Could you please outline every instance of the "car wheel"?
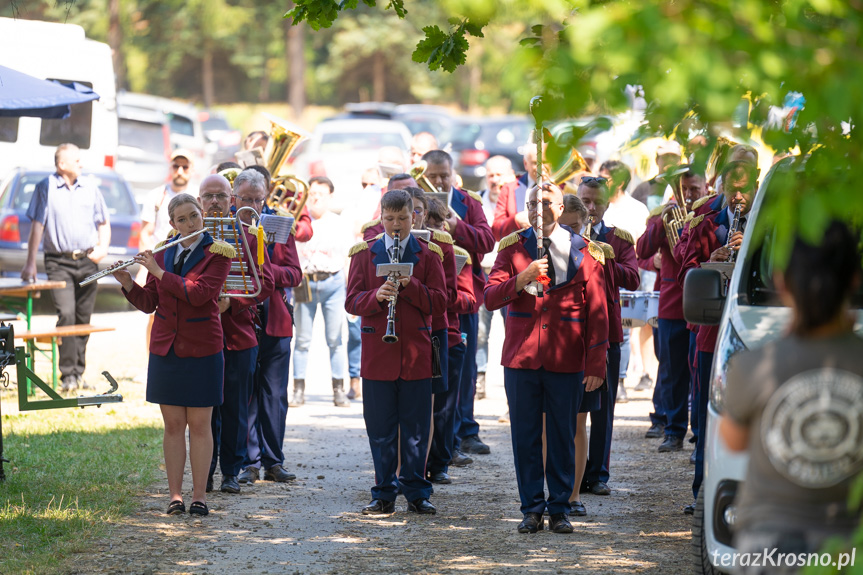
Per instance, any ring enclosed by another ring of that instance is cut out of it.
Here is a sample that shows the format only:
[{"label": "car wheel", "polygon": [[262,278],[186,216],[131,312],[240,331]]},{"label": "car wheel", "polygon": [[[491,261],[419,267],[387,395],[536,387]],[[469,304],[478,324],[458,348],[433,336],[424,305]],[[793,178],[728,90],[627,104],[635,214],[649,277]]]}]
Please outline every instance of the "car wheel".
[{"label": "car wheel", "polygon": [[695,567],[695,573],[698,575],[727,575],[726,573],[714,567],[710,560],[706,545],[706,540],[704,532],[704,491],[702,486],[698,495],[692,521],[692,546],[693,560]]}]

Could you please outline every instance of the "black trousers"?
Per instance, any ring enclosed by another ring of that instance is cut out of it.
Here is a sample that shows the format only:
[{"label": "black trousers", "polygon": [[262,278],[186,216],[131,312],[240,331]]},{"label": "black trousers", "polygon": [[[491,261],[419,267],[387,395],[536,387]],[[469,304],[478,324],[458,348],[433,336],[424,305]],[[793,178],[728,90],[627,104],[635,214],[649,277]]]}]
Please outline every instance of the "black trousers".
[{"label": "black trousers", "polygon": [[[89,323],[95,304],[98,287],[96,282],[81,288],[78,283],[98,271],[98,265],[87,257],[77,260],[65,256],[45,254],[44,260],[48,279],[54,281],[66,281],[66,288],[50,290],[58,316],[57,327],[63,326]],[[89,336],[64,337],[59,347],[59,368],[62,378],[70,376],[81,376],[85,369],[86,348]]]}]

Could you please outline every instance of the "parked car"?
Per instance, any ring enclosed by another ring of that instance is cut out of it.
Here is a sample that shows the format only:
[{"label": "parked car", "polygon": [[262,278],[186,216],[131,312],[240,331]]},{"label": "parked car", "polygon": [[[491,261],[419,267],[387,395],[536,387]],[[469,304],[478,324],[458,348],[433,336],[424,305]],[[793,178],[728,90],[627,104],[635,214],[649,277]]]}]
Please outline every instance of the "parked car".
[{"label": "parked car", "polygon": [[434,135],[442,145],[450,141],[452,131],[457,119],[445,108],[437,106],[413,104],[396,106],[393,115],[393,119],[400,121],[406,125],[412,134],[416,134],[420,132],[428,132]]},{"label": "parked car", "polygon": [[529,140],[533,124],[526,116],[503,116],[505,117],[457,119],[453,126],[448,144],[454,163],[454,169],[461,176],[465,189],[478,191],[486,187],[485,179],[486,171],[484,164],[489,157],[502,154],[511,160],[516,173],[523,172],[523,154]]},{"label": "parked car", "polygon": [[157,186],[165,184],[170,175],[169,168],[169,160],[171,151],[169,122],[167,116],[161,111],[133,106],[123,102],[118,106],[119,126],[119,149],[116,169],[132,187],[133,193],[139,206],[143,205],[148,192]]},{"label": "parked car", "polygon": [[[5,180],[0,197],[0,275],[7,277],[19,277],[26,261],[27,247],[31,224],[26,213],[37,184],[51,172],[17,169]],[[81,178],[93,178],[98,184],[108,208],[111,227],[111,239],[108,254],[99,264],[99,269],[104,269],[117,262],[130,259],[138,253],[138,245],[141,226],[139,210],[130,186],[118,173],[106,171],[81,175]],[[40,255],[37,259],[37,272],[41,278],[45,277],[44,260]],[[112,276],[100,280],[100,284],[119,286]]]},{"label": "parked car", "polygon": [[199,119],[202,125],[206,139],[212,145],[216,146],[211,160],[214,165],[226,161],[235,161],[234,154],[240,150],[242,135],[240,131],[232,128],[223,114],[212,110],[199,112]]},{"label": "parked car", "polygon": [[361,189],[361,176],[366,169],[377,166],[378,150],[385,146],[394,146],[408,153],[411,135],[405,125],[398,121],[374,119],[341,119],[320,122],[301,151],[294,150],[291,166],[297,176],[306,179],[315,176],[327,176],[333,181],[335,189],[332,204],[333,211],[340,212],[349,201],[351,194]]},{"label": "parked car", "polygon": [[[705,435],[704,476],[693,517],[692,531],[695,573],[713,575],[724,572],[713,561],[720,557],[730,557],[735,550],[733,546],[734,529],[737,513],[735,498],[745,477],[748,460],[747,454],[728,450],[718,432],[719,418],[723,412],[726,392],[726,371],[730,358],[741,350],[759,347],[778,337],[787,327],[792,312],[780,300],[773,281],[776,253],[772,246],[776,229],[769,230],[762,238],[756,232],[758,218],[767,199],[783,191],[775,182],[782,180],[781,172],[794,169],[797,164],[789,158],[775,165],[765,177],[753,202],[743,240],[726,294],[722,295],[724,281],[718,271],[703,269],[690,270],[684,285],[684,314],[688,322],[705,325],[720,325],[710,380],[706,430],[701,430]],[[863,331],[863,298],[859,290],[852,304],[857,310],[857,332]]]}]

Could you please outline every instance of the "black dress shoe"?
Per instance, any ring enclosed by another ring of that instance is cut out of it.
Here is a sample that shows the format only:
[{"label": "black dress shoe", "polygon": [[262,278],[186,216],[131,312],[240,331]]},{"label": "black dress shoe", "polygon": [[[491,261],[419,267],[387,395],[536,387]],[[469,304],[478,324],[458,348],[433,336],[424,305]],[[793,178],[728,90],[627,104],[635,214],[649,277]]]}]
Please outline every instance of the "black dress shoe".
[{"label": "black dress shoe", "polygon": [[605,496],[610,495],[611,491],[607,484],[601,481],[590,484],[589,492],[595,495]]},{"label": "black dress shoe", "polygon": [[383,515],[395,513],[395,501],[386,501],[378,499],[373,499],[371,503],[363,508],[361,512],[365,515]]},{"label": "black dress shoe", "polygon": [[267,469],[264,474],[264,480],[278,482],[288,482],[296,479],[296,475],[285,470],[282,466],[278,464]]},{"label": "black dress shoe", "polygon": [[212,475],[208,475],[206,486],[206,492],[208,493],[213,491],[213,477]]},{"label": "black dress shoe", "polygon": [[464,454],[463,452],[456,448],[451,459],[450,464],[458,467],[469,465],[473,463],[473,459]]},{"label": "black dress shoe", "polygon": [[586,516],[587,514],[586,508],[581,501],[576,501],[571,503],[572,512],[571,510],[572,515],[579,516]]},{"label": "black dress shoe", "polygon": [[590,484],[586,481],[582,481],[582,482],[579,489],[579,493],[589,493],[590,491]]},{"label": "black dress shoe", "polygon": [[440,484],[451,484],[452,482],[451,477],[447,473],[442,471],[436,472],[430,472],[428,478],[431,483]]},{"label": "black dress shoe", "polygon": [[236,494],[240,493],[240,488],[239,484],[237,480],[237,476],[223,476],[223,477],[220,489],[222,492]]},{"label": "black dress shoe", "polygon": [[517,528],[519,533],[535,533],[540,530],[543,530],[544,526],[543,513],[534,513],[530,512],[524,514],[523,520],[519,524]]},{"label": "black dress shoe", "polygon": [[664,425],[660,424],[652,424],[651,426],[645,434],[645,438],[653,439],[654,438],[660,438],[664,436]]},{"label": "black dress shoe", "polygon": [[573,533],[573,527],[565,513],[557,513],[550,515],[549,525],[549,529],[555,533]]},{"label": "black dress shoe", "polygon": [[259,478],[259,469],[255,467],[248,467],[239,474],[237,479],[239,484],[254,484]]},{"label": "black dress shoe", "polygon": [[413,512],[420,514],[436,514],[436,508],[430,503],[428,499],[420,498],[408,503],[408,511]]},{"label": "black dress shoe", "polygon": [[490,454],[490,448],[479,439],[478,434],[465,437],[462,441],[460,450],[465,453],[474,454],[479,454],[483,455]]},{"label": "black dress shoe", "polygon": [[696,452],[694,449],[689,458],[690,464],[696,464]]},{"label": "black dress shoe", "polygon": [[697,435],[692,435],[688,440],[689,443],[692,444],[696,444],[698,439]]},{"label": "black dress shoe", "polygon": [[683,438],[667,435],[662,443],[658,448],[658,452],[673,452],[682,450],[683,446]]},{"label": "black dress shoe", "polygon": [[684,514],[687,515],[693,515],[695,510],[695,505],[694,503],[692,504],[686,505],[683,509]]}]

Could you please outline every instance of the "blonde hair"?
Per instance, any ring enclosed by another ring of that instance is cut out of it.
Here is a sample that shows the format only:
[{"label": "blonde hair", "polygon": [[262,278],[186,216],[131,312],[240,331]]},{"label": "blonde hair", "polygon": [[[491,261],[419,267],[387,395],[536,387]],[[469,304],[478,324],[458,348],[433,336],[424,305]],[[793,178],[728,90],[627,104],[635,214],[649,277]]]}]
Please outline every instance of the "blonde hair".
[{"label": "blonde hair", "polygon": [[194,205],[201,214],[203,214],[203,210],[198,198],[186,193],[181,193],[170,200],[168,208],[169,220],[173,222],[175,209],[181,205],[189,203]]}]

